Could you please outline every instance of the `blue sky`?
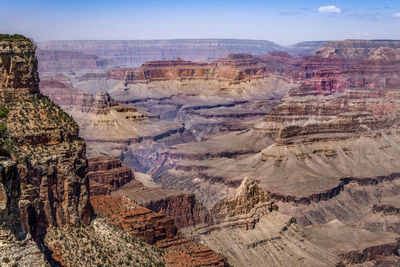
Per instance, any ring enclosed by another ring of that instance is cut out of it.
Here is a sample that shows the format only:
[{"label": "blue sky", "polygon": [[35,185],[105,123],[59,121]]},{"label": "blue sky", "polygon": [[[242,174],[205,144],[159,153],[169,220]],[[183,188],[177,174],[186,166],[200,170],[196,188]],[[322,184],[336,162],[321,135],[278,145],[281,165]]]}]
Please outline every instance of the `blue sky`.
[{"label": "blue sky", "polygon": [[288,45],[307,40],[338,40],[351,38],[366,39],[400,39],[400,0],[392,0],[303,1],[233,0],[170,1],[150,0],[132,1],[118,0],[111,1],[97,0],[80,1],[74,0],[0,0],[1,13],[0,20],[0,33],[21,33],[33,38],[37,41],[56,40],[119,39],[159,39],[192,38],[228,38],[269,40],[284,45]]}]

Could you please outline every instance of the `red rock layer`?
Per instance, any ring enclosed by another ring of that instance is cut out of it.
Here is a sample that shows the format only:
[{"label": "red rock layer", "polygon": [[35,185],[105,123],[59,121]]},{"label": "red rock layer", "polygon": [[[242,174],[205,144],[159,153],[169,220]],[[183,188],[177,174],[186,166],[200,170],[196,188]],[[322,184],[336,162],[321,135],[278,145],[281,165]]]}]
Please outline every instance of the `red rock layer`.
[{"label": "red rock layer", "polygon": [[[399,113],[400,107],[398,101],[392,101],[399,98],[400,78],[400,42],[380,41],[346,41],[338,43],[328,43],[311,56],[305,58],[302,66],[306,72],[307,78],[299,88],[293,89],[289,92],[287,100],[282,104],[271,110],[264,120],[271,122],[306,121],[312,116],[317,117],[317,121],[303,126],[296,125],[280,128],[278,135],[278,144],[290,144],[296,139],[300,142],[313,142],[323,139],[341,138],[346,139],[352,136],[359,136],[368,132],[365,127],[369,127],[370,130],[387,129],[399,121]],[[321,94],[330,98],[320,98]]]},{"label": "red rock layer", "polygon": [[196,224],[208,222],[210,218],[208,210],[195,198],[194,194],[189,192],[147,187],[138,181],[133,180],[117,191],[112,192],[112,196],[122,197],[126,197],[153,211],[172,217],[175,221],[175,225],[180,228],[197,225]]},{"label": "red rock layer", "polygon": [[196,224],[208,222],[210,219],[208,212],[202,204],[196,200],[194,194],[188,193],[180,193],[182,194],[170,196],[165,198],[156,200],[152,200],[144,205],[149,209],[174,218],[176,226],[180,228],[197,225]]},{"label": "red rock layer", "polygon": [[127,197],[151,210],[171,217],[175,220],[175,224],[180,228],[190,226],[209,221],[209,215],[207,209],[195,198],[194,194],[188,192],[146,187],[141,183],[134,179],[131,169],[125,166],[122,166],[120,160],[110,157],[99,156],[94,158],[89,159],[89,169],[88,176],[90,179],[90,191],[92,196],[99,195],[111,195],[121,197]]},{"label": "red rock layer", "polygon": [[306,82],[318,91],[317,92],[325,94],[340,91],[351,88],[397,88],[400,84],[400,75],[398,71],[400,64],[400,41],[376,41],[348,40],[340,42],[328,42],[321,48],[312,55],[304,58],[301,67],[305,73],[305,78],[310,79]]},{"label": "red rock layer", "polygon": [[274,52],[263,56],[253,56],[249,54],[230,54],[228,57],[219,59],[209,63],[203,63],[186,61],[179,59],[175,60],[157,61],[146,62],[139,68],[126,72],[126,84],[133,83],[154,81],[192,79],[214,80],[241,81],[258,78],[266,77],[269,73],[274,72],[289,74],[295,76],[299,76],[297,66],[297,60],[286,53],[280,52]]},{"label": "red rock layer", "polygon": [[177,229],[172,219],[149,210],[136,204],[125,198],[104,196],[93,196],[91,198],[95,211],[111,223],[125,230],[135,236],[149,243],[166,250],[164,257],[168,266],[228,266],[227,260],[222,256],[215,253],[208,248],[197,244],[190,240],[183,238],[177,233]]},{"label": "red rock layer", "polygon": [[89,168],[88,176],[90,180],[91,186],[91,195],[102,195],[109,194],[113,191],[117,190],[125,184],[129,182],[133,179],[133,174],[130,168],[121,165],[120,160],[111,157],[99,156],[98,157],[92,158],[88,160],[88,170]]},{"label": "red rock layer", "polygon": [[172,217],[175,221],[175,225],[180,228],[197,225],[196,224],[208,222],[210,218],[208,210],[200,203],[192,193],[184,191],[170,190],[161,188],[147,187],[138,181],[134,180],[127,184],[119,190],[111,193],[113,196],[122,197],[126,197],[155,212]]}]

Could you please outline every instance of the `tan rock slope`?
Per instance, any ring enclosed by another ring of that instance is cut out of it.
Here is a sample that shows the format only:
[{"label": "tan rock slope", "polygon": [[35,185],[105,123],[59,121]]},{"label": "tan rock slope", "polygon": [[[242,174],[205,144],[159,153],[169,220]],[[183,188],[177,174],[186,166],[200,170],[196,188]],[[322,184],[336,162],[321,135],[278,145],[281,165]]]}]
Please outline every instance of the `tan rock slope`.
[{"label": "tan rock slope", "polygon": [[352,228],[343,224],[339,220],[334,220],[326,224],[303,227],[296,223],[296,219],[281,213],[277,210],[277,206],[252,179],[245,178],[239,188],[236,195],[219,201],[214,207],[212,214],[215,222],[184,229],[183,234],[195,239],[228,257],[230,263],[236,266],[338,266],[357,264],[365,266],[379,264],[386,261],[396,265],[400,260],[395,258],[400,245],[398,234],[383,232],[371,232],[367,230]]},{"label": "tan rock slope", "polygon": [[[124,101],[132,99],[160,98],[169,97],[179,94],[189,95],[193,98],[198,97],[238,99],[249,99],[264,96],[277,96],[280,92],[284,92],[287,87],[293,84],[291,76],[281,75],[281,67],[278,61],[273,60],[272,56],[260,57],[256,57],[249,54],[230,54],[228,57],[219,59],[209,63],[197,63],[180,59],[168,61],[156,61],[144,63],[141,67],[131,71],[127,71],[125,81],[109,91],[115,99]],[[287,57],[290,61],[292,58],[286,54]]]}]

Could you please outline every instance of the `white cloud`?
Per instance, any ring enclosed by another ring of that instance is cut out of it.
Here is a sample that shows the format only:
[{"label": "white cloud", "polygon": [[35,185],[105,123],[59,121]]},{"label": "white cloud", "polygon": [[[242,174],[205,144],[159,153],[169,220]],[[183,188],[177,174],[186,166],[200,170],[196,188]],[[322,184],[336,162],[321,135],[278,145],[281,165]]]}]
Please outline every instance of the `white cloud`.
[{"label": "white cloud", "polygon": [[393,17],[400,18],[400,12],[396,12],[398,13],[394,13],[393,16]]},{"label": "white cloud", "polygon": [[339,8],[333,5],[329,6],[322,6],[318,8],[318,11],[321,13],[340,13],[342,10]]}]

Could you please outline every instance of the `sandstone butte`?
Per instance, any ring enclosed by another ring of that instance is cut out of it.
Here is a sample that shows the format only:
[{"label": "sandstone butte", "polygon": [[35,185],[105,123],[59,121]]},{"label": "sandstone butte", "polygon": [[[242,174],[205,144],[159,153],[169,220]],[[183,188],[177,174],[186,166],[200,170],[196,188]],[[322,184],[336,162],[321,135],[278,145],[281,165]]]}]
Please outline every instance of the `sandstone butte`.
[{"label": "sandstone butte", "polygon": [[[0,239],[2,264],[26,266],[44,266],[49,264],[56,266],[75,266],[81,264],[92,266],[103,264],[115,265],[123,263],[130,266],[133,260],[140,265],[164,265],[169,261],[174,267],[178,257],[183,257],[183,261],[199,265],[205,262],[210,262],[222,267],[227,264],[225,258],[216,254],[206,247],[197,245],[192,241],[175,236],[176,230],[173,220],[135,205],[135,213],[144,212],[150,214],[140,218],[141,227],[154,227],[152,218],[161,218],[161,224],[157,221],[158,227],[168,227],[168,238],[173,238],[159,247],[168,248],[170,256],[162,257],[163,251],[151,245],[143,244],[138,239],[100,219],[93,219],[94,214],[89,195],[89,178],[103,182],[108,178],[101,175],[87,176],[88,167],[85,152],[85,143],[79,136],[78,126],[72,118],[48,98],[40,94],[35,51],[36,47],[29,39],[18,35],[0,35],[0,99],[2,107],[2,124],[6,129],[2,136],[3,140],[0,173]],[[125,170],[107,184],[107,189],[114,190],[133,178],[129,169]],[[112,166],[123,169],[115,160]],[[93,251],[89,257],[81,257],[89,251]],[[145,241],[154,242],[145,234]],[[127,204],[121,198],[121,204]],[[173,249],[174,245],[181,248]],[[124,247],[123,253],[120,246]]]}]

